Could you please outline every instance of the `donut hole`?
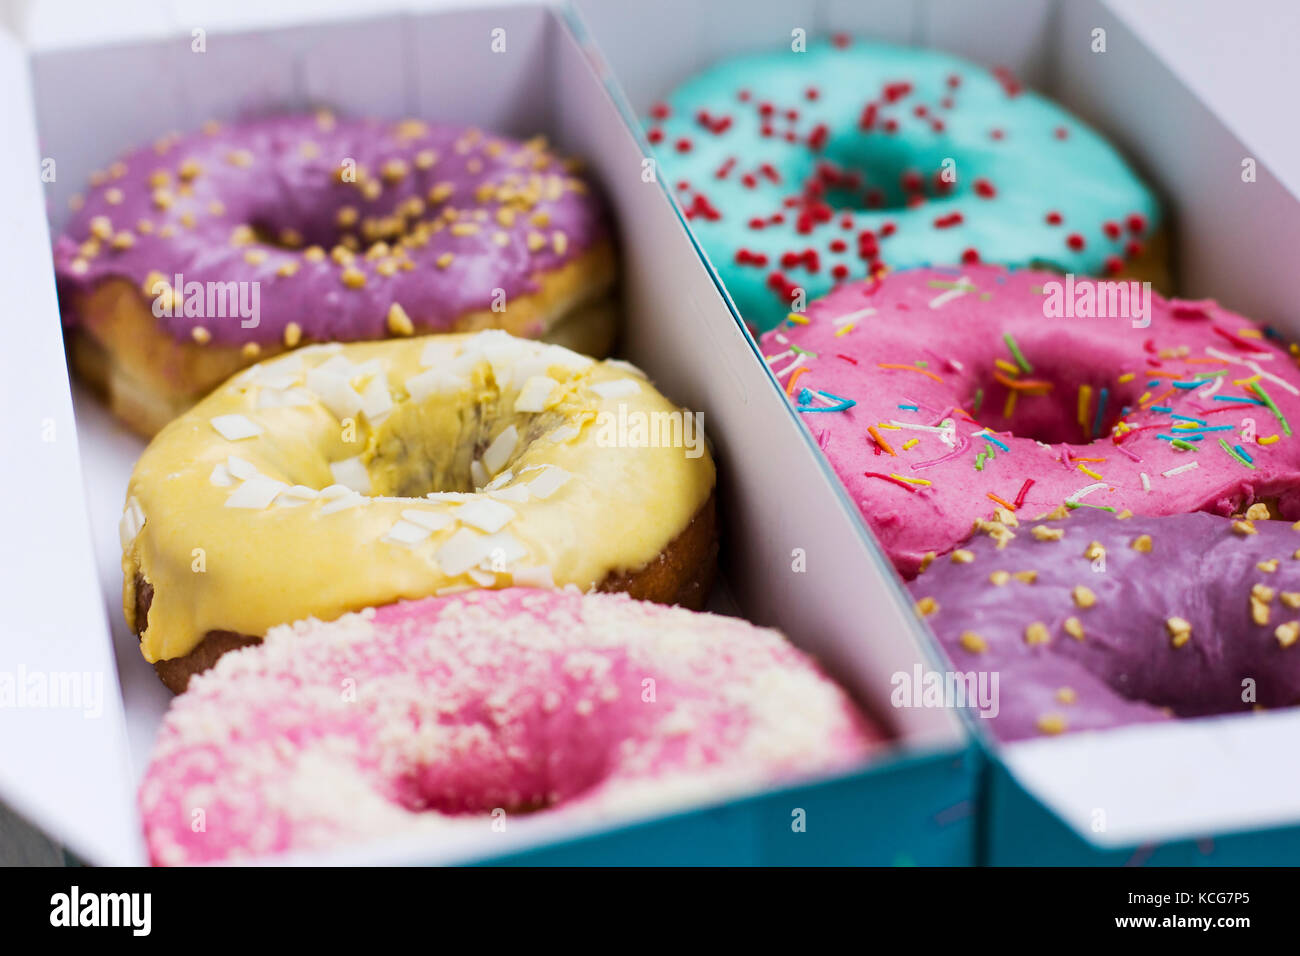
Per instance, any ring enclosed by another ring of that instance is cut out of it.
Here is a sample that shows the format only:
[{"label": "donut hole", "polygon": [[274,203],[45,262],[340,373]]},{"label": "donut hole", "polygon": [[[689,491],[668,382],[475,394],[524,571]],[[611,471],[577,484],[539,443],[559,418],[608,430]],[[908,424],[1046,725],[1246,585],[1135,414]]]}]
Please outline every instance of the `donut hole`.
[{"label": "donut hole", "polygon": [[924,202],[955,198],[971,190],[960,174],[959,163],[944,149],[920,149],[895,137],[863,135],[855,130],[831,139],[817,161],[799,177],[806,197],[824,202],[835,210],[901,211]]},{"label": "donut hole", "polygon": [[[978,408],[977,419],[997,432],[1009,432],[1015,437],[1051,444],[1086,445],[1106,437],[1128,408],[1134,407],[1147,388],[1145,377],[1138,375],[1120,383],[1118,370],[1127,364],[1118,352],[1112,355],[1095,337],[1089,339],[1086,348],[1077,334],[1023,333],[1018,343],[1024,354],[1033,356],[1031,371],[1026,371],[1001,353],[978,372],[964,408]],[[1080,362],[1080,356],[1089,356],[1086,363]]]},{"label": "donut hole", "polygon": [[[400,770],[390,781],[394,801],[411,811],[456,815],[486,814],[499,807],[513,814],[540,812],[585,795],[606,782],[617,767],[620,749],[638,737],[645,714],[619,705],[617,695],[603,699],[595,683],[621,687],[639,687],[639,677],[631,673],[628,659],[604,651],[608,669],[583,673],[576,669],[531,671],[538,679],[535,687],[520,690],[506,703],[493,692],[504,677],[499,673],[480,672],[481,683],[462,697],[449,714],[446,700],[411,707],[409,732],[394,740],[395,751],[387,755]],[[467,757],[458,761],[428,760],[420,741],[450,742]]]},{"label": "donut hole", "polygon": [[327,250],[340,246],[358,254],[367,252],[381,243],[390,245],[399,241],[414,230],[414,222],[399,214],[383,216],[369,216],[359,220],[353,229],[342,228],[336,221],[303,219],[260,219],[249,223],[255,241],[263,246],[288,251],[297,251],[309,246],[318,246]]},{"label": "donut hole", "polygon": [[411,191],[393,190],[385,193],[381,209],[377,203],[358,196],[352,187],[331,183],[323,190],[306,190],[303,195],[277,198],[275,204],[257,203],[245,211],[246,222],[256,240],[265,246],[293,251],[308,246],[319,246],[326,249],[342,246],[354,252],[367,251],[379,243],[392,244],[414,233],[429,213],[428,202]]},{"label": "donut hole", "polygon": [[[433,493],[466,493],[478,491],[488,479],[506,470],[526,452],[531,444],[565,420],[558,413],[505,414],[493,402],[477,402],[456,408],[437,401],[400,403],[375,431],[366,465],[372,495],[417,498]],[[499,436],[513,426],[517,440],[506,462],[491,475],[485,475],[475,467]]]}]

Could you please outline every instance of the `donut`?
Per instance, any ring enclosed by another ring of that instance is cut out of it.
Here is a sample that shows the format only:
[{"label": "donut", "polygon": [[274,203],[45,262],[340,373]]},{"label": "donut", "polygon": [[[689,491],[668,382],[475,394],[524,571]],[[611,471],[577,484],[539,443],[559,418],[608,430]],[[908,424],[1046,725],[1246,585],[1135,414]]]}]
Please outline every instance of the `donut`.
[{"label": "donut", "polygon": [[841,38],[808,44],[806,52],[772,51],[730,58],[693,77],[650,111],[646,130],[664,183],[674,191],[693,230],[746,321],[762,332],[771,329],[792,309],[848,280],[869,277],[885,264],[895,268],[981,262],[1046,267],[1080,275],[1139,275],[1167,287],[1159,202],[1107,140],[1059,106],[1023,88],[1006,70],[989,71],[946,53]]},{"label": "donut", "polygon": [[1065,518],[1020,524],[1016,538],[1004,546],[996,534],[980,534],[911,583],[918,607],[958,672],[981,671],[999,674],[998,705],[988,722],[999,739],[1011,740],[1130,724],[1293,706],[1300,695],[1300,525],[1264,520],[1268,510],[1257,505],[1252,519],[1204,514],[1137,516],[1080,510]]},{"label": "donut", "polygon": [[[761,350],[894,566],[910,577],[934,554],[948,552],[969,534],[975,522],[1060,509],[1095,508],[1158,515],[1205,511],[1227,516],[1264,500],[1290,521],[1300,517],[1300,447],[1290,423],[1300,423],[1300,373],[1291,354],[1246,319],[1210,301],[1167,300],[1131,282],[1079,279],[985,265],[954,270],[920,269],[895,272],[875,281],[846,284],[763,337]],[[1106,303],[1106,312],[1145,312],[1144,317],[1080,317],[1087,302]],[[1076,317],[1051,317],[1070,288]]]},{"label": "donut", "polygon": [[404,602],[344,615],[332,623],[308,620],[271,629],[262,645],[227,656],[171,704],[138,795],[150,854],[154,864],[190,864],[335,846],[351,840],[488,833],[493,822],[525,814],[597,819],[669,807],[858,764],[879,748],[883,738],[833,682],[777,632],[729,618],[640,602],[618,595],[513,588]]},{"label": "donut", "polygon": [[360,608],[477,587],[573,585],[697,608],[704,604],[715,567],[714,467],[697,417],[669,403],[634,367],[619,361],[598,362],[558,346],[488,330],[382,342],[309,346],[243,371],[159,432],[133,469],[121,522],[125,618],[165,684],[176,691],[223,653],[261,637],[270,627],[310,616],[329,620]]},{"label": "donut", "polygon": [[125,156],[94,176],[53,252],[72,365],[130,426],[147,437],[241,368],[308,342],[374,340],[428,333],[498,327],[522,336],[542,337],[589,354],[605,355],[612,340],[615,258],[605,209],[587,181],[548,151],[543,139],[520,143],[482,131],[410,120],[340,119],[325,113],[282,116],[164,137]]}]

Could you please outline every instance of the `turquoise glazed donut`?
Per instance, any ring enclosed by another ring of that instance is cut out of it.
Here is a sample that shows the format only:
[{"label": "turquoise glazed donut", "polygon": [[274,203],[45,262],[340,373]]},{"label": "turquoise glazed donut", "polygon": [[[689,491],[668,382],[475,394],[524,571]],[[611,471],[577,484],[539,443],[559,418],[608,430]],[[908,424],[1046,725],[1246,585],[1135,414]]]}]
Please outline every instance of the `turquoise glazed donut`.
[{"label": "turquoise glazed donut", "polygon": [[1108,142],[1059,106],[1021,87],[1006,70],[989,71],[948,54],[836,37],[799,53],[784,49],[723,61],[691,79],[653,109],[646,128],[662,173],[745,319],[760,330],[772,329],[799,301],[824,295],[840,282],[876,275],[881,268],[985,262],[1017,266],[1035,265],[1080,275],[1123,274],[1143,278],[1153,256],[1144,255],[1160,221],[1158,201]]}]

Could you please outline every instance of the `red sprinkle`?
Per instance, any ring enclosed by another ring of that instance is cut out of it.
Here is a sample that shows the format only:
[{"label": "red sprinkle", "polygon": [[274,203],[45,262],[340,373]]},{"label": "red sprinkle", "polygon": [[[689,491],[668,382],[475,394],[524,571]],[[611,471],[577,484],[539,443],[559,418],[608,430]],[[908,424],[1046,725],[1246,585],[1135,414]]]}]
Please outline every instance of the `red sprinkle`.
[{"label": "red sprinkle", "polygon": [[692,147],[691,141],[687,138],[682,137],[675,142],[675,147],[677,151],[682,153],[689,152]]},{"label": "red sprinkle", "polygon": [[1046,215],[1045,220],[1050,225],[1060,225],[1063,221],[1062,215],[1056,211],[1049,211]]},{"label": "red sprinkle", "polygon": [[991,71],[1001,84],[1005,92],[1008,97],[1013,97],[1019,94],[1022,90],[1021,86],[1010,69],[1004,66],[994,67]]},{"label": "red sprinkle", "polygon": [[762,267],[768,265],[768,258],[766,254],[761,252],[754,252],[742,247],[737,251],[735,259],[736,263],[742,265],[752,265]]},{"label": "red sprinkle", "polygon": [[805,97],[810,101],[814,101],[818,99],[820,94],[816,87],[809,87],[805,92]]},{"label": "red sprinkle", "polygon": [[656,144],[662,141],[664,137],[663,131],[657,127],[649,130],[647,134],[647,138],[650,143]]},{"label": "red sprinkle", "polygon": [[717,221],[723,218],[721,214],[702,193],[696,193],[691,204],[685,211],[686,218],[691,219],[700,216],[710,221]]},{"label": "red sprinkle", "polygon": [[906,96],[912,91],[912,84],[906,81],[887,84],[883,90],[883,95],[886,102],[893,103]]},{"label": "red sprinkle", "polygon": [[1110,255],[1105,259],[1104,268],[1107,274],[1112,275],[1116,275],[1123,271],[1124,266],[1124,262],[1122,258],[1116,255]]},{"label": "red sprinkle", "polygon": [[973,187],[976,194],[982,198],[990,199],[996,197],[996,189],[990,181],[982,177],[974,180]]},{"label": "red sprinkle", "polygon": [[836,357],[844,360],[849,362],[854,365],[859,365],[858,360],[848,355],[844,354],[837,353]]},{"label": "red sprinkle", "polygon": [[[863,473],[866,477],[878,478],[890,482],[899,486],[911,493],[916,493],[917,488],[909,483],[892,477],[886,474],[868,471]],[[877,454],[881,453],[877,447]]]},{"label": "red sprinkle", "polygon": [[974,247],[969,247],[963,251],[961,258],[962,264],[974,265],[980,263],[980,257],[978,252]]},{"label": "red sprinkle", "polygon": [[1017,509],[1023,505],[1027,494],[1029,490],[1035,483],[1034,479],[1028,478],[1021,487],[1014,501],[1015,508]]},{"label": "red sprinkle", "polygon": [[843,49],[848,47],[851,42],[851,38],[849,34],[840,32],[833,35],[832,39],[832,43],[836,48]]},{"label": "red sprinkle", "polygon": [[666,103],[660,102],[653,105],[650,112],[652,117],[656,119],[661,120],[668,118],[671,114],[671,109]]},{"label": "red sprinkle", "polygon": [[961,224],[964,220],[963,214],[957,210],[947,215],[936,218],[933,222],[934,228],[947,228]]},{"label": "red sprinkle", "polygon": [[1068,130],[1064,127],[1058,127],[1054,130],[1054,134],[1057,139],[1063,140],[1068,137]]},{"label": "red sprinkle", "polygon": [[801,264],[810,272],[819,272],[820,265],[819,256],[815,249],[807,248],[802,253],[790,251],[783,254],[781,260],[782,267],[788,269],[793,268]]},{"label": "red sprinkle", "polygon": [[1067,245],[1073,250],[1078,251],[1084,249],[1086,244],[1083,236],[1078,233],[1071,233],[1066,240]]},{"label": "red sprinkle", "polygon": [[1147,224],[1144,216],[1138,213],[1132,213],[1126,219],[1126,223],[1130,233],[1137,235],[1141,235],[1146,229]]},{"label": "red sprinkle", "polygon": [[834,266],[831,271],[832,277],[837,280],[842,280],[848,277],[849,273],[848,267],[842,263],[839,263]]},{"label": "red sprinkle", "polygon": [[1238,347],[1252,352],[1261,353],[1266,353],[1268,349],[1250,341],[1239,337],[1217,326],[1212,326],[1212,331]]},{"label": "red sprinkle", "polygon": [[1106,236],[1113,240],[1118,240],[1122,232],[1122,227],[1118,222],[1112,221],[1107,221],[1103,226],[1103,230]]}]

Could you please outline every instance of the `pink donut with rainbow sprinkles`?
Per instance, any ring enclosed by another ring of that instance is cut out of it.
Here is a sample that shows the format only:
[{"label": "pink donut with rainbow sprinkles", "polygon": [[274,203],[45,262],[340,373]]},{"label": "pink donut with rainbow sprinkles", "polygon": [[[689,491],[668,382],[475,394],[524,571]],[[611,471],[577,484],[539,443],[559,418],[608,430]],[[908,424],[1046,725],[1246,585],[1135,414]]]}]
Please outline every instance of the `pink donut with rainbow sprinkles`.
[{"label": "pink donut with rainbow sprinkles", "polygon": [[[1020,518],[1085,508],[1159,516],[1203,511],[1228,516],[1260,505],[1276,518],[1300,519],[1300,441],[1292,433],[1300,421],[1300,376],[1294,352],[1249,320],[1211,301],[1166,300],[1136,283],[1064,278],[1052,273],[975,265],[949,269],[925,268],[891,273],[880,279],[844,284],[761,338],[761,351],[896,568],[907,577],[991,522],[1013,537]],[[1073,309],[1062,308],[1067,289]]]}]

